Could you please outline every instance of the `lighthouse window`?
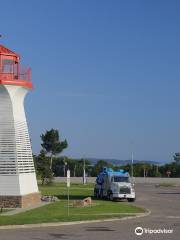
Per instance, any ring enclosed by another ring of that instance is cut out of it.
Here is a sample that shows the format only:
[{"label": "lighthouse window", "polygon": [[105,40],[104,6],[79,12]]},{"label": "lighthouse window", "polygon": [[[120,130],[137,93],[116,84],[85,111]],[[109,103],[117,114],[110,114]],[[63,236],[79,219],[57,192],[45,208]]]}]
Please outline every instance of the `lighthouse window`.
[{"label": "lighthouse window", "polygon": [[5,73],[13,73],[14,71],[13,72],[14,66],[14,61],[12,60],[7,59],[3,60],[2,72]]}]

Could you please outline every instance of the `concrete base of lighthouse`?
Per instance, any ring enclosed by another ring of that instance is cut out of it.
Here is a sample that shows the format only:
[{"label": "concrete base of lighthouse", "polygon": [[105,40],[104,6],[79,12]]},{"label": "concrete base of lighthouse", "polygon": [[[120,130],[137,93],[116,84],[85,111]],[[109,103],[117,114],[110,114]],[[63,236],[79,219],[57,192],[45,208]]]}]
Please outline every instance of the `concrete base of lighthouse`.
[{"label": "concrete base of lighthouse", "polygon": [[0,207],[7,208],[23,208],[28,207],[39,204],[41,202],[41,198],[40,193],[38,190],[37,184],[36,177],[35,173],[25,173],[21,174],[0,176]]},{"label": "concrete base of lighthouse", "polygon": [[0,207],[7,208],[24,208],[39,204],[41,202],[41,198],[40,193],[38,190],[36,178],[35,173],[22,173],[24,174],[16,175],[10,175],[0,176]]},{"label": "concrete base of lighthouse", "polygon": [[40,193],[33,193],[29,194],[21,196],[0,196],[0,207],[5,208],[24,208],[33,206],[38,204],[41,203],[41,197]]}]

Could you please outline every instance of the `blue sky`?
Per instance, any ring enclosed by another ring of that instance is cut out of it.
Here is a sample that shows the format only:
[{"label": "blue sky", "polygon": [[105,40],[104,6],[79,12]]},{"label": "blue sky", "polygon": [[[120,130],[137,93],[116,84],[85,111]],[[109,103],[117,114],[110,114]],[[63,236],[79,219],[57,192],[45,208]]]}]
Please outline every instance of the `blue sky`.
[{"label": "blue sky", "polygon": [[180,43],[180,2],[175,0],[171,1],[161,0],[144,1],[96,0],[40,0],[22,1],[5,0],[1,2],[1,13],[0,32],[3,36],[1,43],[20,54],[22,58],[22,63],[31,66],[35,90],[27,96],[25,104],[33,147],[33,151],[37,154],[40,149],[40,134],[51,128],[59,129],[62,139],[67,138],[70,147],[62,154],[74,157],[83,157],[81,156],[105,158],[130,159],[132,148],[136,159],[145,160],[171,161],[173,153],[180,150]]}]

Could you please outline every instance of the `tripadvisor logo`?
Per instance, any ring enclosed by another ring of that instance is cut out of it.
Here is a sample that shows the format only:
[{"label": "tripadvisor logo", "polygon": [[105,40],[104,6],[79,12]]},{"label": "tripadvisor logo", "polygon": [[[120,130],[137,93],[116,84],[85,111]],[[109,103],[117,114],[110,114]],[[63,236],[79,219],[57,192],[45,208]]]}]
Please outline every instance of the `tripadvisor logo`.
[{"label": "tripadvisor logo", "polygon": [[135,234],[138,235],[142,235],[143,233],[143,228],[141,227],[136,227],[135,230]]},{"label": "tripadvisor logo", "polygon": [[173,229],[164,229],[166,228],[162,229],[153,229],[138,227],[136,227],[135,230],[135,234],[138,235],[142,235],[143,233],[150,234],[166,234],[173,233]]}]

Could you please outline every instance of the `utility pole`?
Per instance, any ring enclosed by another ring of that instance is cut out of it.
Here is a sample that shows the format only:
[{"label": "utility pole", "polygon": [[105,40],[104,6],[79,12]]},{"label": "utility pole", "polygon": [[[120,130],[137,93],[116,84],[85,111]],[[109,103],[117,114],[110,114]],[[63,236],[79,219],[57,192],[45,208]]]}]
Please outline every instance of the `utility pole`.
[{"label": "utility pole", "polygon": [[156,166],[156,174],[158,174],[159,173],[158,164]]},{"label": "utility pole", "polygon": [[74,178],[76,175],[76,165],[74,165]]},{"label": "utility pole", "polygon": [[86,184],[86,175],[85,166],[86,168],[85,163],[85,158],[83,158],[83,184]]},{"label": "utility pole", "polygon": [[133,174],[134,176],[133,172],[134,170],[133,169],[134,159],[134,155],[132,151],[131,160],[131,176],[133,181]]},{"label": "utility pole", "polygon": [[133,152],[134,148],[133,145],[133,141],[131,141],[131,175],[132,183],[134,181],[133,177],[134,179],[134,165],[133,167],[134,161],[134,150]]},{"label": "utility pole", "polygon": [[63,161],[64,163],[64,167],[63,165],[64,169],[64,178],[66,175],[66,168],[67,162],[65,161],[65,157],[64,157]]}]

